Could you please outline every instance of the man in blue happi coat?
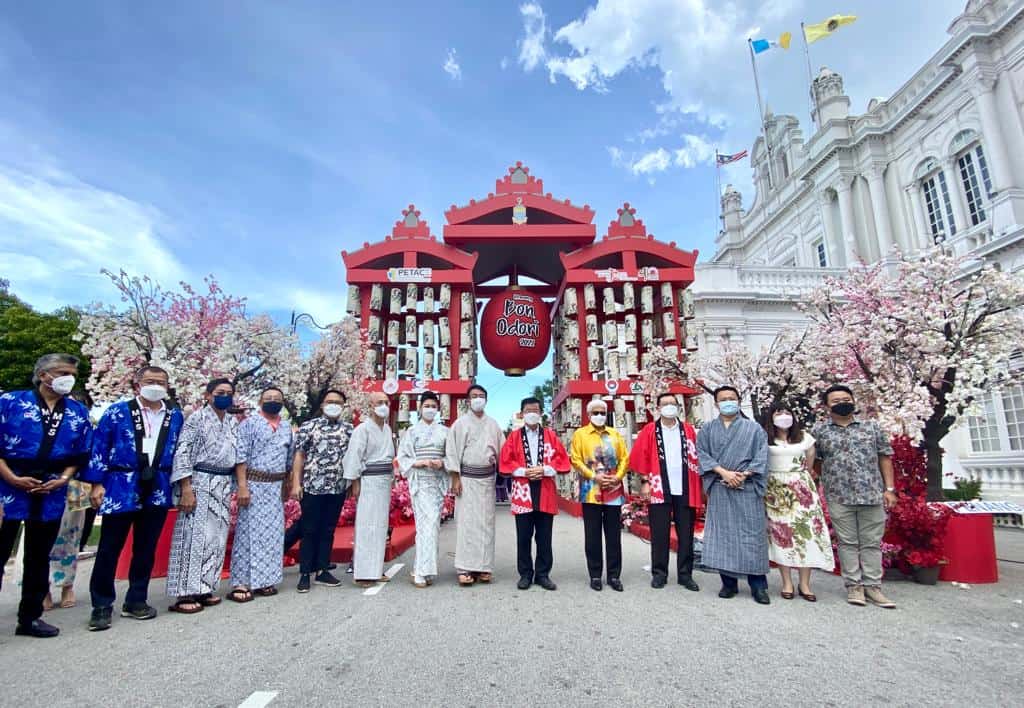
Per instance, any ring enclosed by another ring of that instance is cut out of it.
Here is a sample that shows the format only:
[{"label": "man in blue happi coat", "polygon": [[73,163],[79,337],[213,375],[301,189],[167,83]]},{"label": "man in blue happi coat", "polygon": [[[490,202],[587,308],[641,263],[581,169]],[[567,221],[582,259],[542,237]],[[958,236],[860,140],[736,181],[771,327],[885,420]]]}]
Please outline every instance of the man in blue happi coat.
[{"label": "man in blue happi coat", "polygon": [[99,544],[90,583],[90,590],[93,609],[89,624],[91,632],[109,629],[116,595],[114,580],[117,563],[130,531],[133,535],[132,558],[129,573],[129,587],[121,612],[121,616],[142,620],[153,619],[158,612],[147,603],[149,584],[157,545],[172,500],[170,479],[176,442],[183,423],[181,410],[167,406],[169,378],[165,369],[147,365],[133,375],[134,398],[113,404],[107,409],[96,428],[89,465],[80,477],[92,484],[91,503],[103,517]]},{"label": "man in blue happi coat", "polygon": [[58,636],[59,629],[41,620],[44,597],[49,593],[49,553],[57,537],[65,505],[67,484],[88,459],[92,431],[86,407],[69,396],[75,384],[78,358],[67,354],[47,354],[37,360],[32,375],[33,389],[9,392],[0,396],[0,502],[3,506],[3,522],[0,526],[0,583],[4,567],[12,552],[21,524],[25,526],[22,591],[15,634],[42,638]]}]

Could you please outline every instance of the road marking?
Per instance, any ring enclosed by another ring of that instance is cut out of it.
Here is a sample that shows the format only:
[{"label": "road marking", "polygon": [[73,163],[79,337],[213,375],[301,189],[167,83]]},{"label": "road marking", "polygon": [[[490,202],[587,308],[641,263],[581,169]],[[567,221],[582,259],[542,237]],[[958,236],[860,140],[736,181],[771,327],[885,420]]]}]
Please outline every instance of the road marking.
[{"label": "road marking", "polygon": [[[373,586],[366,589],[363,593],[364,596],[372,596],[377,594],[383,590],[387,583],[378,583]],[[385,575],[389,578],[393,580],[400,570],[404,567],[404,563],[396,563],[386,570]]]},{"label": "road marking", "polygon": [[276,691],[256,691],[250,695],[247,699],[240,704],[238,708],[263,708],[272,702],[279,693]]}]

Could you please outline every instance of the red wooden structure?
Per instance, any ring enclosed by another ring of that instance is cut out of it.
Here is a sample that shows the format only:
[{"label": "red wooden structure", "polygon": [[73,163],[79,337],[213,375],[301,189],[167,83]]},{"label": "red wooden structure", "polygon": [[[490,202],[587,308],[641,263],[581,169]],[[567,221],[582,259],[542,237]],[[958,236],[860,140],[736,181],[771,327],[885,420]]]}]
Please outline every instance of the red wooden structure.
[{"label": "red wooden structure", "polygon": [[[384,240],[343,255],[350,287],[349,310],[369,333],[372,349],[368,354],[376,369],[375,389],[399,393],[398,423],[407,421],[413,393],[427,388],[442,395],[442,417],[450,421],[464,410],[466,388],[477,373],[478,330],[477,314],[483,300],[514,287],[545,299],[552,317],[556,392],[552,414],[555,428],[565,435],[585,421],[585,402],[598,395],[609,399],[613,423],[630,437],[648,416],[639,379],[651,346],[673,347],[680,358],[697,347],[685,327],[694,309],[685,289],[693,282],[697,253],[655,240],[627,203],[598,242],[591,206],[555,199],[526,167],[517,162],[486,197],[463,206],[452,205],[446,212],[442,243],[437,241],[412,205]],[[679,386],[674,392],[689,396],[698,392]]]}]

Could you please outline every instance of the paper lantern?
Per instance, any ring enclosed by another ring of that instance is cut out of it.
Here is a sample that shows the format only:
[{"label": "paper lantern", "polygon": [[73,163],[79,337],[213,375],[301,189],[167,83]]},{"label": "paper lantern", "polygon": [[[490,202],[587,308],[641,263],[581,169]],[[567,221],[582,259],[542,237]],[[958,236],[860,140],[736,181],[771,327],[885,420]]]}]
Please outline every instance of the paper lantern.
[{"label": "paper lantern", "polygon": [[537,296],[521,290],[510,288],[492,298],[483,310],[480,322],[480,343],[485,359],[496,368],[503,370],[507,376],[522,376],[527,371],[540,365],[547,355],[551,340],[551,324],[547,305]]}]

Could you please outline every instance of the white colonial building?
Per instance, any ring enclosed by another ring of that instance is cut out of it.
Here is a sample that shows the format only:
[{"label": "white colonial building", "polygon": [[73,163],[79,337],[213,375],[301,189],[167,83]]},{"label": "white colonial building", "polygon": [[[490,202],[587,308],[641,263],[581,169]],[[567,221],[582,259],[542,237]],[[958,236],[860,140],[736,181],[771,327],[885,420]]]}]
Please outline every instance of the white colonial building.
[{"label": "white colonial building", "polygon": [[[946,43],[890,97],[870,100],[863,114],[852,114],[840,74],[823,67],[812,85],[816,106],[814,129],[806,140],[796,117],[768,114],[765,135],[757,138],[751,153],[756,193],[746,210],[740,194],[728,186],[721,199],[723,224],[711,262],[699,265],[695,288],[699,346],[713,350],[723,341],[759,350],[784,326],[801,322],[792,304],[800,294],[818,285],[825,275],[840,273],[851,263],[882,261],[894,248],[909,253],[942,241],[961,255],[969,253],[999,263],[1005,272],[1024,272],[1024,1],[972,0],[950,26]],[[948,472],[981,477],[988,498],[1024,499],[1024,389],[1016,386],[993,392],[984,402],[986,416],[972,419],[945,440]]]}]

